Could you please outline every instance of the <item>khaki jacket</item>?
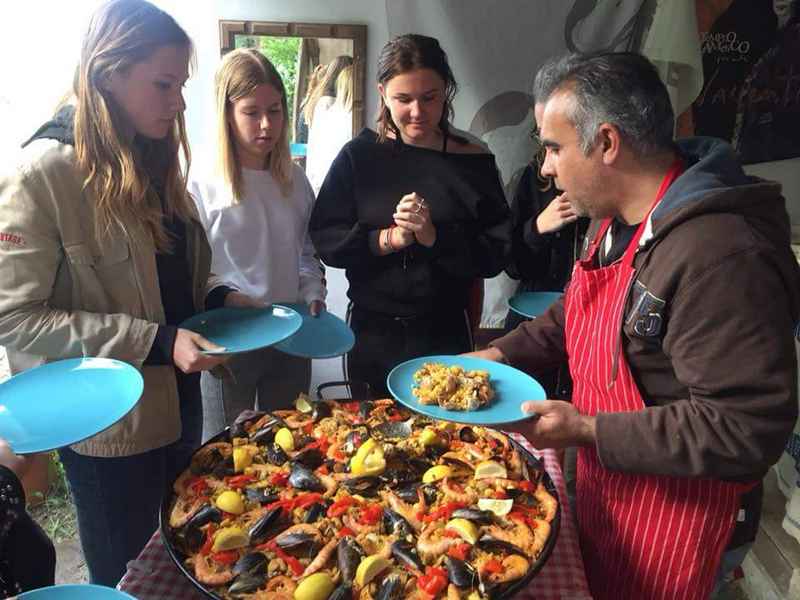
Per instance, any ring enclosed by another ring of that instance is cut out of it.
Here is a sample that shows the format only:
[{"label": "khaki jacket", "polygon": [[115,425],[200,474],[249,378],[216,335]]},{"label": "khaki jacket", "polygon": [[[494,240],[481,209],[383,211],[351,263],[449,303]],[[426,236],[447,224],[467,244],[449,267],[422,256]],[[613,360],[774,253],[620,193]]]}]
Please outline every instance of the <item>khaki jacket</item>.
[{"label": "khaki jacket", "polygon": [[[75,167],[74,148],[54,140],[39,139],[26,147],[15,170],[0,180],[0,345],[6,346],[12,374],[43,363],[71,357],[108,357],[128,362],[141,371],[144,379],[144,394],[132,412],[109,429],[73,446],[78,453],[94,456],[128,456],[170,444],[180,437],[181,427],[177,384],[173,365],[144,366],[159,325],[165,323],[153,242],[139,223],[130,223],[123,234],[100,245],[94,233],[93,202],[82,189],[82,178]],[[210,274],[211,251],[199,220],[187,224],[187,252],[191,266],[195,310],[202,311],[207,293],[220,282]],[[57,394],[40,402],[59,402]]]}]

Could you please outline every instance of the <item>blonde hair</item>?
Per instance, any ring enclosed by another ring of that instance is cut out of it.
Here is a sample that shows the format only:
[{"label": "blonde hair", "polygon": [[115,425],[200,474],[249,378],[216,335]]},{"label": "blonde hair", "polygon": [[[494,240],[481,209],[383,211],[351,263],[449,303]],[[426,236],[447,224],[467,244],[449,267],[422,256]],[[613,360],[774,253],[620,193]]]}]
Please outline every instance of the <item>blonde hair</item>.
[{"label": "blonde hair", "polygon": [[351,56],[341,55],[331,61],[325,69],[323,74],[317,78],[316,85],[309,92],[303,110],[303,115],[308,126],[312,126],[314,111],[319,100],[324,96],[335,97],[336,91],[337,79],[342,71],[347,67],[353,65],[353,60]]},{"label": "blonde hair", "polygon": [[353,104],[353,66],[349,65],[343,69],[337,78],[336,83],[336,104],[347,112],[351,112]]},{"label": "blonde hair", "polygon": [[242,170],[238,158],[235,140],[230,123],[230,117],[234,102],[253,93],[258,86],[264,84],[272,86],[280,93],[282,110],[284,115],[284,124],[278,140],[268,156],[266,166],[279,185],[284,196],[288,196],[292,189],[292,165],[288,133],[289,129],[287,121],[288,115],[287,98],[284,85],[278,72],[269,60],[257,50],[241,48],[230,52],[224,56],[215,78],[217,107],[218,151],[218,167],[225,182],[231,189],[233,204],[238,204],[243,196]]},{"label": "blonde hair", "polygon": [[[95,206],[95,231],[98,241],[109,238],[116,230],[125,233],[125,223],[140,222],[151,236],[158,250],[167,251],[171,246],[170,237],[163,224],[163,216],[178,216],[187,222],[193,213],[192,202],[186,188],[186,176],[190,163],[190,152],[182,113],[178,112],[172,132],[162,140],[151,140],[146,157],[134,145],[134,139],[124,133],[129,126],[123,113],[111,96],[101,86],[114,73],[124,73],[134,65],[146,60],[157,50],[166,46],[185,47],[193,53],[192,41],[171,16],[144,0],[111,0],[94,13],[83,41],[79,66],[75,74],[74,89],[76,106],[74,128],[77,165],[86,175],[83,186],[93,195]],[[163,198],[159,198],[153,183],[162,185]],[[182,149],[185,161],[185,170],[181,170],[179,153]]]}]

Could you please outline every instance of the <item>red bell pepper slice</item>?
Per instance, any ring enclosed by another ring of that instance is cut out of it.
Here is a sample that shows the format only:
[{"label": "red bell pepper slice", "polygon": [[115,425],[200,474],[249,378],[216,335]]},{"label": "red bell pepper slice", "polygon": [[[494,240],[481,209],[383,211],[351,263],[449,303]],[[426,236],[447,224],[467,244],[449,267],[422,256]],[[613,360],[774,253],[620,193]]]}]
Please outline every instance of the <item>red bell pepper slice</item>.
[{"label": "red bell pepper slice", "polygon": [[206,531],[206,539],[204,543],[199,552],[202,556],[207,556],[211,553],[211,549],[213,545],[214,534],[216,530],[216,526],[214,523],[210,523]]},{"label": "red bell pepper slice", "polygon": [[450,557],[465,561],[471,549],[471,545],[467,543],[461,543],[450,547],[447,553]]},{"label": "red bell pepper slice", "polygon": [[237,562],[239,558],[239,553],[233,549],[229,551],[224,551],[211,554],[211,558],[216,562],[225,565],[231,565]]},{"label": "red bell pepper slice", "polygon": [[224,480],[227,487],[234,489],[239,489],[250,483],[251,483],[257,480],[253,475],[242,474],[242,475],[226,477]]},{"label": "red bell pepper slice", "polygon": [[358,500],[350,496],[345,496],[336,501],[327,509],[327,517],[335,517],[340,516],[346,512],[349,507],[359,504]]}]

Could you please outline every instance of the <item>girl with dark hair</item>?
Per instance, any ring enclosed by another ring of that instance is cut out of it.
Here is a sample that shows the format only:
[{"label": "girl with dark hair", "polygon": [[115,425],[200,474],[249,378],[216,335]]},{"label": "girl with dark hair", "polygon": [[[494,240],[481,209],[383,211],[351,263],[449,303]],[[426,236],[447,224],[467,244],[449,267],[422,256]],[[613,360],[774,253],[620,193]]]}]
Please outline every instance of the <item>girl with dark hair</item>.
[{"label": "girl with dark hair", "polygon": [[458,87],[444,52],[435,38],[410,34],[394,38],[383,48],[378,65],[379,114],[377,132],[366,129],[345,146],[334,161],[320,191],[311,220],[310,233],[321,258],[327,265],[346,269],[350,297],[349,322],[356,335],[356,345],[346,358],[346,375],[351,379],[368,382],[377,394],[386,394],[386,373],[398,363],[419,355],[463,353],[472,350],[471,331],[465,313],[474,279],[497,275],[507,262],[510,245],[510,216],[493,156],[451,132],[452,102]]}]

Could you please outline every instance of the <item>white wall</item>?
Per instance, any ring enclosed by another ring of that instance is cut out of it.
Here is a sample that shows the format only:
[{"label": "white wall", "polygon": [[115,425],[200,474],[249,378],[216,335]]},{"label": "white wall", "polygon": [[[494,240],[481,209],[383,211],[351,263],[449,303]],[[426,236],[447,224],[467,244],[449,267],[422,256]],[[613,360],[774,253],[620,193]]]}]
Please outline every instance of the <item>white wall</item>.
[{"label": "white wall", "polygon": [[186,117],[195,168],[204,169],[213,166],[215,123],[213,85],[214,73],[219,61],[219,33],[218,24],[219,20],[282,21],[367,24],[366,119],[368,126],[373,122],[377,98],[374,84],[378,54],[388,37],[385,2],[380,0],[203,0],[190,2],[186,0],[155,0],[155,3],[174,16],[192,38],[197,48],[197,70],[187,84],[186,93],[187,110]]}]

